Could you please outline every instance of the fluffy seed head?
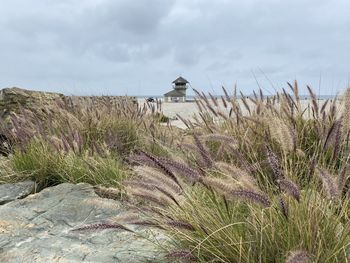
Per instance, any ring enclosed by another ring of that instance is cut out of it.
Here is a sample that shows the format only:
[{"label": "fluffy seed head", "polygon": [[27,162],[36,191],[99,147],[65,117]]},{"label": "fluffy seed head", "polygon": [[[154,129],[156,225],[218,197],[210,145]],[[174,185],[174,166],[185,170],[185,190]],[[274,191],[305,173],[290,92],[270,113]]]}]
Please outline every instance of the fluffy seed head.
[{"label": "fluffy seed head", "polygon": [[159,158],[155,156],[150,154],[143,151],[140,151],[141,154],[140,155],[147,159],[149,159],[150,162],[152,162],[154,167],[158,168],[166,175],[176,183],[180,188],[181,186],[177,178],[173,172],[159,160]]},{"label": "fluffy seed head", "polygon": [[76,231],[93,230],[97,230],[112,229],[125,230],[123,231],[133,232],[133,231],[125,227],[120,224],[116,223],[96,223],[98,224],[93,224],[80,227],[72,230],[72,231]]},{"label": "fluffy seed head", "polygon": [[285,201],[281,196],[278,201],[279,206],[281,210],[281,211],[286,218],[288,218],[288,216],[289,212],[288,207]]},{"label": "fluffy seed head", "polygon": [[273,172],[273,179],[275,180],[279,178],[283,178],[281,166],[277,156],[270,148],[266,146],[265,148],[267,156],[268,161],[271,168]]},{"label": "fluffy seed head", "polygon": [[238,189],[240,190],[234,190],[229,193],[229,195],[230,197],[239,199],[243,201],[249,201],[260,205],[264,207],[268,207],[272,204],[271,203],[268,197],[264,194],[260,193],[250,190],[242,189]]},{"label": "fluffy seed head", "polygon": [[336,199],[339,195],[339,190],[336,182],[334,178],[324,169],[317,168],[317,174],[322,181],[324,189],[325,189],[327,196],[330,199]]},{"label": "fluffy seed head", "polygon": [[285,192],[290,195],[294,198],[299,202],[300,200],[300,192],[299,188],[295,183],[288,179],[278,179],[277,182],[281,189]]},{"label": "fluffy seed head", "polygon": [[250,176],[246,171],[234,165],[223,162],[216,162],[215,165],[218,169],[227,175],[231,176],[233,178],[237,178]]},{"label": "fluffy seed head", "polygon": [[161,226],[156,222],[155,222],[148,220],[137,220],[139,221],[135,221],[129,222],[130,224],[140,226],[156,228],[163,229],[163,230],[165,229]]},{"label": "fluffy seed head", "polygon": [[159,157],[159,161],[166,167],[167,167],[171,170],[176,172],[184,176],[191,181],[196,182],[200,180],[201,175],[195,170],[186,165],[186,164],[166,158]]},{"label": "fluffy seed head", "polygon": [[203,162],[204,165],[209,168],[213,166],[213,161],[208,150],[206,148],[202,143],[198,137],[197,135],[194,135],[195,144],[196,144],[198,150],[200,155],[201,155]]},{"label": "fluffy seed head", "polygon": [[236,189],[236,187],[232,184],[233,183],[221,178],[209,177],[203,177],[201,181],[205,186],[213,188],[218,192],[224,195],[230,195],[228,194]]},{"label": "fluffy seed head", "polygon": [[285,122],[278,118],[274,117],[268,119],[268,123],[271,135],[274,140],[278,142],[284,152],[287,153],[293,151],[295,147],[296,143],[296,139],[293,131]]},{"label": "fluffy seed head", "polygon": [[172,220],[165,223],[170,226],[178,229],[182,229],[190,231],[195,231],[195,230],[194,226],[187,222],[182,220]]},{"label": "fluffy seed head", "polygon": [[348,131],[349,133],[350,127],[350,86],[346,91],[343,97],[343,107],[342,124],[342,132],[343,134],[347,134]]},{"label": "fluffy seed head", "polygon": [[143,178],[147,181],[150,181],[156,183],[160,186],[171,189],[171,191],[172,191],[177,194],[181,194],[182,192],[182,188],[171,179],[162,173],[155,169],[147,166],[139,166],[134,168],[135,171]]}]

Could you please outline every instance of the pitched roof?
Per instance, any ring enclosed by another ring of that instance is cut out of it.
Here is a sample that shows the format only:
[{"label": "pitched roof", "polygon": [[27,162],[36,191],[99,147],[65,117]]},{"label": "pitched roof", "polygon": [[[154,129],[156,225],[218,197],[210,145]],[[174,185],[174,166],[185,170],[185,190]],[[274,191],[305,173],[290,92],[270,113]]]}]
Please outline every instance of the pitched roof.
[{"label": "pitched roof", "polygon": [[178,90],[173,90],[171,91],[170,91],[164,94],[165,97],[183,97],[187,95],[183,92]]},{"label": "pitched roof", "polygon": [[185,84],[189,83],[187,80],[180,76],[181,77],[179,77],[175,80],[171,83],[178,84]]}]

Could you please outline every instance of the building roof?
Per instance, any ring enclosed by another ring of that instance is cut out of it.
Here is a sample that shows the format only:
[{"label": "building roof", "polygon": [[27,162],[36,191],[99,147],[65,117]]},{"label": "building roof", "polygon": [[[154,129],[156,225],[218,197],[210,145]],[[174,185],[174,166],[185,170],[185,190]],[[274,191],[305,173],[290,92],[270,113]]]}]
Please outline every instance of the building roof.
[{"label": "building roof", "polygon": [[180,76],[181,77],[179,77],[175,80],[171,83],[178,84],[185,84],[189,83],[187,80]]},{"label": "building roof", "polygon": [[170,91],[164,94],[165,97],[183,97],[187,95],[183,92],[179,90],[173,90],[171,91]]}]

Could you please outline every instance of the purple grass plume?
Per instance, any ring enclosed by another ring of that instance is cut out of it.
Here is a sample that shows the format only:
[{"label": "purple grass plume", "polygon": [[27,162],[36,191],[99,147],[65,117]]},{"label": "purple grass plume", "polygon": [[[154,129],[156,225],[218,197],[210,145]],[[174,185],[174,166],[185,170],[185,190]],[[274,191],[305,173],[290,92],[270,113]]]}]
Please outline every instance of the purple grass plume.
[{"label": "purple grass plume", "polygon": [[128,228],[127,228],[120,224],[116,223],[95,223],[97,224],[93,224],[80,227],[72,230],[73,231],[80,231],[97,230],[112,229],[125,230],[123,231],[133,232],[135,232]]},{"label": "purple grass plume", "polygon": [[280,197],[278,201],[278,204],[281,211],[284,216],[288,219],[289,213],[288,205],[287,204],[283,198],[284,197]]},{"label": "purple grass plume", "polygon": [[265,146],[266,153],[268,161],[269,164],[273,172],[273,177],[274,181],[280,178],[284,178],[283,177],[281,166],[278,158],[276,154],[267,146]]},{"label": "purple grass plume", "polygon": [[206,148],[202,143],[198,137],[197,135],[194,135],[195,144],[196,144],[198,150],[200,155],[201,155],[203,163],[207,168],[209,168],[213,166],[213,161],[208,150]]},{"label": "purple grass plume", "polygon": [[230,191],[229,195],[230,197],[239,199],[243,201],[250,201],[250,202],[258,204],[264,207],[268,207],[272,204],[271,203],[267,195],[253,191],[244,189],[240,189],[238,190],[234,190]]},{"label": "purple grass plume", "polygon": [[194,226],[187,222],[182,220],[170,220],[172,221],[167,221],[166,224],[170,226],[178,229],[182,229],[190,231],[195,231],[195,230]]},{"label": "purple grass plume", "polygon": [[307,263],[311,262],[310,259],[310,255],[307,251],[303,250],[294,250],[296,251],[291,251],[290,254],[286,260],[286,263]]},{"label": "purple grass plume", "polygon": [[162,157],[159,157],[159,161],[166,167],[167,167],[171,170],[175,171],[179,174],[181,174],[191,181],[195,182],[200,180],[201,174],[200,174],[195,170],[191,168],[185,164],[166,158]]},{"label": "purple grass plume", "polygon": [[147,160],[147,157],[149,161],[153,162],[154,165],[161,170],[170,178],[178,185],[182,188],[177,178],[173,172],[160,161],[158,157],[152,155],[141,150],[139,150],[140,154],[146,157]]},{"label": "purple grass plume", "polygon": [[280,188],[285,192],[291,196],[299,202],[300,200],[300,192],[299,188],[295,183],[288,179],[278,179],[277,182]]}]

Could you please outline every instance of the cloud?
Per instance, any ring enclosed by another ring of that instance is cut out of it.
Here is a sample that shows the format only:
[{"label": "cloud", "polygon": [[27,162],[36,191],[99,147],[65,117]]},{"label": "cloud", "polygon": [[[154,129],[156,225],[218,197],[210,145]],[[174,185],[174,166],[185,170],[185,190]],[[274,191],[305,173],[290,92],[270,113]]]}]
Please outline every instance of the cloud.
[{"label": "cloud", "polygon": [[59,1],[49,0],[38,1],[32,0],[4,0],[0,12],[0,28],[2,35],[0,42],[0,76],[0,87],[19,85],[35,89],[48,89],[72,93],[97,94],[108,92],[118,94],[163,94],[174,78],[181,74],[192,82],[192,86],[205,90],[219,89],[222,84],[232,85],[237,81],[242,89],[248,92],[256,86],[254,75],[265,85],[270,86],[264,74],[278,87],[298,77],[302,83],[318,85],[320,74],[324,76],[322,92],[326,93],[336,88],[328,89],[327,85],[332,86],[334,81],[346,84],[350,76],[348,69],[350,37],[350,17],[346,14],[350,7],[350,2],[343,0],[311,0],[306,2],[302,0],[289,1],[275,0],[219,0],[215,1],[207,0],[63,0]]},{"label": "cloud", "polygon": [[[106,22],[112,25],[118,25],[123,29],[127,31],[136,35],[145,35],[155,31],[162,19],[167,15],[171,8],[174,1],[168,0],[140,0],[136,3],[128,0],[123,0],[121,1],[112,1],[107,4],[102,6],[102,9],[105,9],[104,15],[105,13]],[[98,8],[96,12],[99,12]]]}]

